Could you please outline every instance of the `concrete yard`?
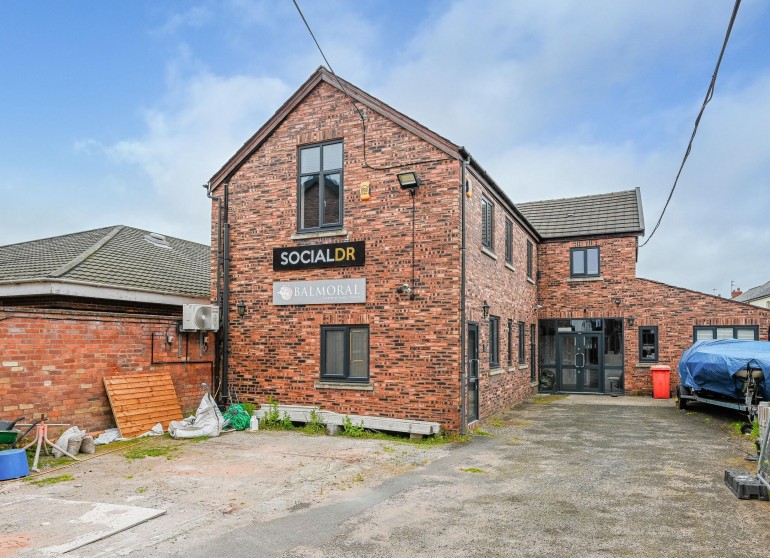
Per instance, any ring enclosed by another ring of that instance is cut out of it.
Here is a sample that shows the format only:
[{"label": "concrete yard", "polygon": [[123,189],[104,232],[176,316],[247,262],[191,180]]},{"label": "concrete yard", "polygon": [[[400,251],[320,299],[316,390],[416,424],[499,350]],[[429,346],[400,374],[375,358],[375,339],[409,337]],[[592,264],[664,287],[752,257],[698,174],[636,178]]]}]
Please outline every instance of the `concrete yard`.
[{"label": "concrete yard", "polygon": [[132,506],[150,518],[154,509],[166,513],[70,552],[67,556],[281,556],[285,557],[366,556],[767,556],[765,545],[770,539],[770,503],[737,499],[723,483],[724,469],[750,470],[755,466],[743,459],[753,445],[727,428],[738,416],[693,404],[692,410],[678,411],[671,400],[597,396],[571,396],[564,398],[541,398],[515,407],[481,425],[491,435],[475,436],[469,444],[436,446],[393,441],[307,436],[297,432],[234,433],[201,442],[154,440],[149,444],[178,447],[165,455],[128,460],[122,450],[63,470],[74,479],[40,488],[25,482],[0,483],[0,556],[52,556],[52,547],[86,531],[86,519],[98,523],[98,509],[72,519],[56,501],[111,505],[126,515]]}]

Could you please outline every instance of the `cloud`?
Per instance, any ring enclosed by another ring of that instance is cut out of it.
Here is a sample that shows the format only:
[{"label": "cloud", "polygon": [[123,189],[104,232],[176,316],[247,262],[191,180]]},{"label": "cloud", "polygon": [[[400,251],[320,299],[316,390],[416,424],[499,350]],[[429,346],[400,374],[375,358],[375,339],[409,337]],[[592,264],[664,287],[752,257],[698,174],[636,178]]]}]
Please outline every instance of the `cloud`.
[{"label": "cloud", "polygon": [[147,130],[140,137],[122,140],[107,148],[109,155],[118,161],[138,166],[148,179],[165,211],[176,216],[179,223],[195,223],[189,225],[179,224],[168,234],[178,234],[192,239],[208,237],[209,203],[201,187],[267,119],[292,92],[279,78],[240,76],[225,77],[207,73],[200,73],[186,79],[175,78],[174,83],[170,84],[168,97],[161,106],[145,109],[142,116]]},{"label": "cloud", "polygon": [[211,11],[208,7],[201,5],[193,6],[182,12],[178,12],[171,15],[162,26],[155,30],[153,33],[159,35],[171,35],[176,33],[185,28],[200,28],[210,21],[213,15]]}]

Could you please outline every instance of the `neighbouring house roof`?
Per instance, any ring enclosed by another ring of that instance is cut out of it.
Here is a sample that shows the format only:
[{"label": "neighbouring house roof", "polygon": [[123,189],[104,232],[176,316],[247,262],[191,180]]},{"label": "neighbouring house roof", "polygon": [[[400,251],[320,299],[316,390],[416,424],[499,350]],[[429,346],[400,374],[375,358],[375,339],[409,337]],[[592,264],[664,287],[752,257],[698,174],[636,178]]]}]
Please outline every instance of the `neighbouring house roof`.
[{"label": "neighbouring house roof", "polygon": [[633,190],[604,194],[522,203],[516,204],[519,210],[541,235],[543,239],[621,234],[630,234],[643,235],[645,230],[640,191],[638,187]]},{"label": "neighbouring house roof", "polygon": [[[335,88],[361,105],[386,118],[425,141],[459,162],[465,160],[490,186],[503,201],[507,203],[515,218],[539,241],[538,233],[521,213],[503,190],[470,154],[465,148],[452,142],[347,81],[336,76],[321,65],[310,77],[276,112],[210,179],[208,185],[208,192],[213,193],[219,186],[227,181],[270,136],[273,132],[306,97],[321,83],[325,83]],[[413,163],[405,161],[403,166],[407,167]]]},{"label": "neighbouring house roof", "polygon": [[750,289],[733,299],[733,300],[741,302],[749,302],[759,298],[770,297],[770,280],[764,284]]},{"label": "neighbouring house roof", "polygon": [[210,249],[207,245],[165,236],[126,226],[114,226],[0,247],[0,297],[53,294],[168,304],[181,304],[210,298]]}]

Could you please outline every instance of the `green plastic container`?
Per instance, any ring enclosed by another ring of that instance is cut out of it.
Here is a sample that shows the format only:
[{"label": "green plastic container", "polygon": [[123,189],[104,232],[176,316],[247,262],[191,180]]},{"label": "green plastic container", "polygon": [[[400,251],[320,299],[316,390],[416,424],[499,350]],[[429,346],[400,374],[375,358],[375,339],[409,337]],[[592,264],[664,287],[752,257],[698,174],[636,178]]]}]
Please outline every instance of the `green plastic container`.
[{"label": "green plastic container", "polygon": [[16,429],[6,430],[0,431],[0,444],[11,444],[15,443],[20,432],[20,431]]}]

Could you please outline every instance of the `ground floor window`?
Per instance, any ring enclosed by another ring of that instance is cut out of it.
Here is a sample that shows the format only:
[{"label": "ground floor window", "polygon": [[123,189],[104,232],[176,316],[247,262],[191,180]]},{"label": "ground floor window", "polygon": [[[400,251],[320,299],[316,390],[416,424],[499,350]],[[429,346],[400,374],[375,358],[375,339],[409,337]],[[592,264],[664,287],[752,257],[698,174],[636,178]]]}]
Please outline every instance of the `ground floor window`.
[{"label": "ground floor window", "polygon": [[536,378],[536,363],[535,358],[536,348],[535,341],[536,331],[536,327],[534,324],[530,324],[530,380],[535,382]]},{"label": "ground floor window", "polygon": [[321,326],[321,378],[326,380],[341,381],[367,381],[369,377],[369,327],[365,326],[339,325],[341,326]]},{"label": "ground floor window", "polygon": [[500,364],[499,337],[499,333],[500,329],[499,324],[499,317],[494,316],[490,316],[489,321],[489,348],[490,368],[499,368]]},{"label": "ground floor window", "polygon": [[693,331],[693,340],[729,339],[752,340],[758,340],[758,326],[694,326]]},{"label": "ground floor window", "polygon": [[659,360],[658,353],[658,326],[643,326],[639,328],[639,362],[656,362]]}]

